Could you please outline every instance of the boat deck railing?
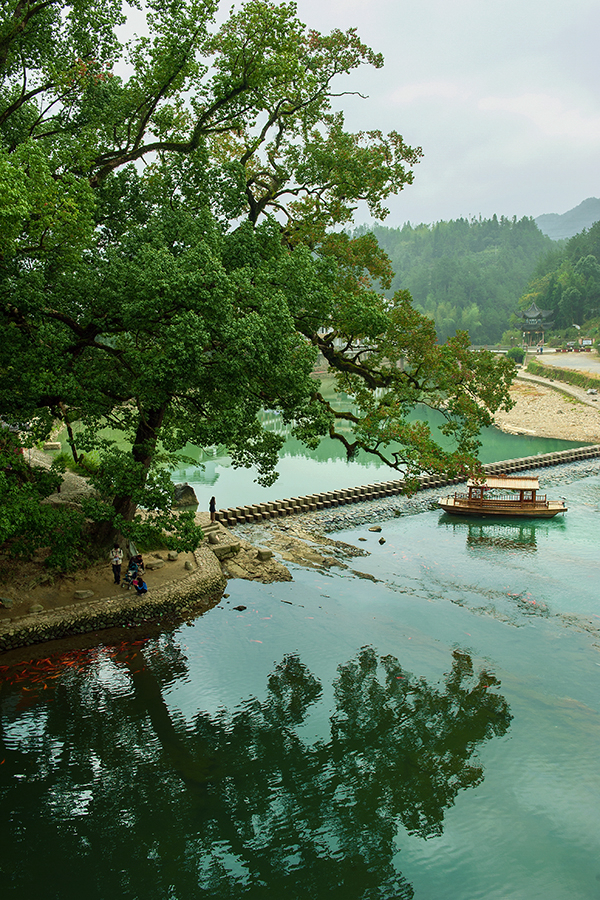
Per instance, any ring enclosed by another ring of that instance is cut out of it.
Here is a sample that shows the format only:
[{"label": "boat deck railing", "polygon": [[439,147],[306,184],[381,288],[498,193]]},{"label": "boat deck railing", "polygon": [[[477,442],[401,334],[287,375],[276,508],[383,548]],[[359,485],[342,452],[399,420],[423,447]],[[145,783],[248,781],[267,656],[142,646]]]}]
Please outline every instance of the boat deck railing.
[{"label": "boat deck railing", "polygon": [[541,496],[537,496],[535,501],[529,500],[525,500],[521,501],[518,495],[512,495],[508,494],[499,496],[490,496],[482,498],[477,498],[469,497],[468,493],[455,492],[453,496],[455,501],[467,503],[471,506],[478,506],[489,507],[493,504],[503,507],[508,507],[517,506],[535,509],[548,508],[548,501],[546,495]]}]

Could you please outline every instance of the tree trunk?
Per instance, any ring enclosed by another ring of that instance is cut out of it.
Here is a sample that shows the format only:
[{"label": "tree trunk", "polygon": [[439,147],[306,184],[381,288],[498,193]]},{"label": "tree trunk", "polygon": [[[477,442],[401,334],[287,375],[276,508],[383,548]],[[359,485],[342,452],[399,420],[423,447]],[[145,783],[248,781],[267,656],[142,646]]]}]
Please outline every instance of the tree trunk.
[{"label": "tree trunk", "polygon": [[79,455],[76,448],[74,434],[69,416],[68,410],[64,403],[60,402],[59,407],[66,426],[68,437],[68,441],[72,454],[75,464],[79,463]]},{"label": "tree trunk", "polygon": [[[131,453],[134,460],[141,465],[140,489],[144,485],[155,453],[158,436],[167,408],[166,402],[160,407],[140,412],[137,430]],[[137,509],[137,503],[133,495],[116,495],[113,500],[113,509],[116,515],[122,516],[125,521],[129,522],[133,520]],[[97,535],[97,539],[102,545],[110,543],[118,539],[119,534],[112,524],[107,522],[100,525]]]}]

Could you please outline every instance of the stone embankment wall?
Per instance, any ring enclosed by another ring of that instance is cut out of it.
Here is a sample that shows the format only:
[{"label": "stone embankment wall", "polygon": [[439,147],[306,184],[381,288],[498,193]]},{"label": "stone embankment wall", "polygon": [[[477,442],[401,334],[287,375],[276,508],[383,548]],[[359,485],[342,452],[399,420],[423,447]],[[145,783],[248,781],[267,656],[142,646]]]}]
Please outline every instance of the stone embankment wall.
[{"label": "stone embankment wall", "polygon": [[[348,489],[331,491],[283,500],[219,510],[216,515],[217,520],[226,527],[246,523],[252,523],[278,517],[291,515],[391,496],[401,494],[404,483],[401,479],[387,482],[376,483]],[[552,466],[588,458],[600,457],[600,445],[595,445],[517,459],[508,460],[482,466],[488,475],[508,475],[533,468]],[[419,478],[419,489],[426,489],[462,483],[463,478],[446,479],[442,477],[424,475]]]},{"label": "stone embankment wall", "polygon": [[168,583],[145,595],[119,594],[58,609],[53,611],[28,615],[7,623],[0,628],[0,652],[53,640],[118,627],[131,627],[153,622],[167,621],[201,613],[220,601],[226,582],[217,558],[208,547],[200,547],[194,554],[197,566],[187,577]]}]

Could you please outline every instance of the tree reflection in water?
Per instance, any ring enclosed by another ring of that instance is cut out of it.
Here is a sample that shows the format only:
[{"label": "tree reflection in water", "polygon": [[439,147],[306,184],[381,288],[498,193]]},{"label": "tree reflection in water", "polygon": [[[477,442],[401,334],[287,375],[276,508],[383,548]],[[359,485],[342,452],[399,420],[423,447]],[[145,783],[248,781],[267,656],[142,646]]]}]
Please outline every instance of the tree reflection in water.
[{"label": "tree reflection in water", "polygon": [[[238,898],[243,897],[412,898],[413,890],[395,867],[396,837],[399,822],[412,834],[427,838],[442,834],[444,814],[461,790],[482,783],[484,770],[474,759],[478,745],[507,731],[511,718],[505,698],[489,690],[500,683],[486,670],[475,676],[469,655],[455,650],[451,669],[440,688],[408,674],[393,655],[380,657],[368,646],[339,668],[328,739],[307,743],[297,732],[322,694],[321,684],[294,653],[284,658],[268,679],[266,700],[252,699],[233,712],[198,713],[192,725],[166,707],[163,688],[187,673],[185,660],[175,643],[165,637],[142,648],[98,653],[85,672],[61,669],[58,678],[50,666],[37,680],[38,691],[24,695],[16,677],[3,688],[2,803],[11,813],[0,844],[2,878],[9,891],[24,897],[43,890],[46,897],[125,898]],[[28,695],[30,707],[21,725],[18,705]]]}]

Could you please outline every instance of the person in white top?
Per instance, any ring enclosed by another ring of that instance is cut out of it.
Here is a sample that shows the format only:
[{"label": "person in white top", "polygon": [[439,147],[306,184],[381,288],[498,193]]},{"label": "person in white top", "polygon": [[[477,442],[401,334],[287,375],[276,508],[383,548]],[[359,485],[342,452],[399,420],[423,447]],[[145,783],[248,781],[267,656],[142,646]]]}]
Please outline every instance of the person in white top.
[{"label": "person in white top", "polygon": [[119,585],[121,580],[121,568],[123,557],[123,552],[118,543],[115,543],[110,552],[110,556],[113,572],[115,584]]}]

